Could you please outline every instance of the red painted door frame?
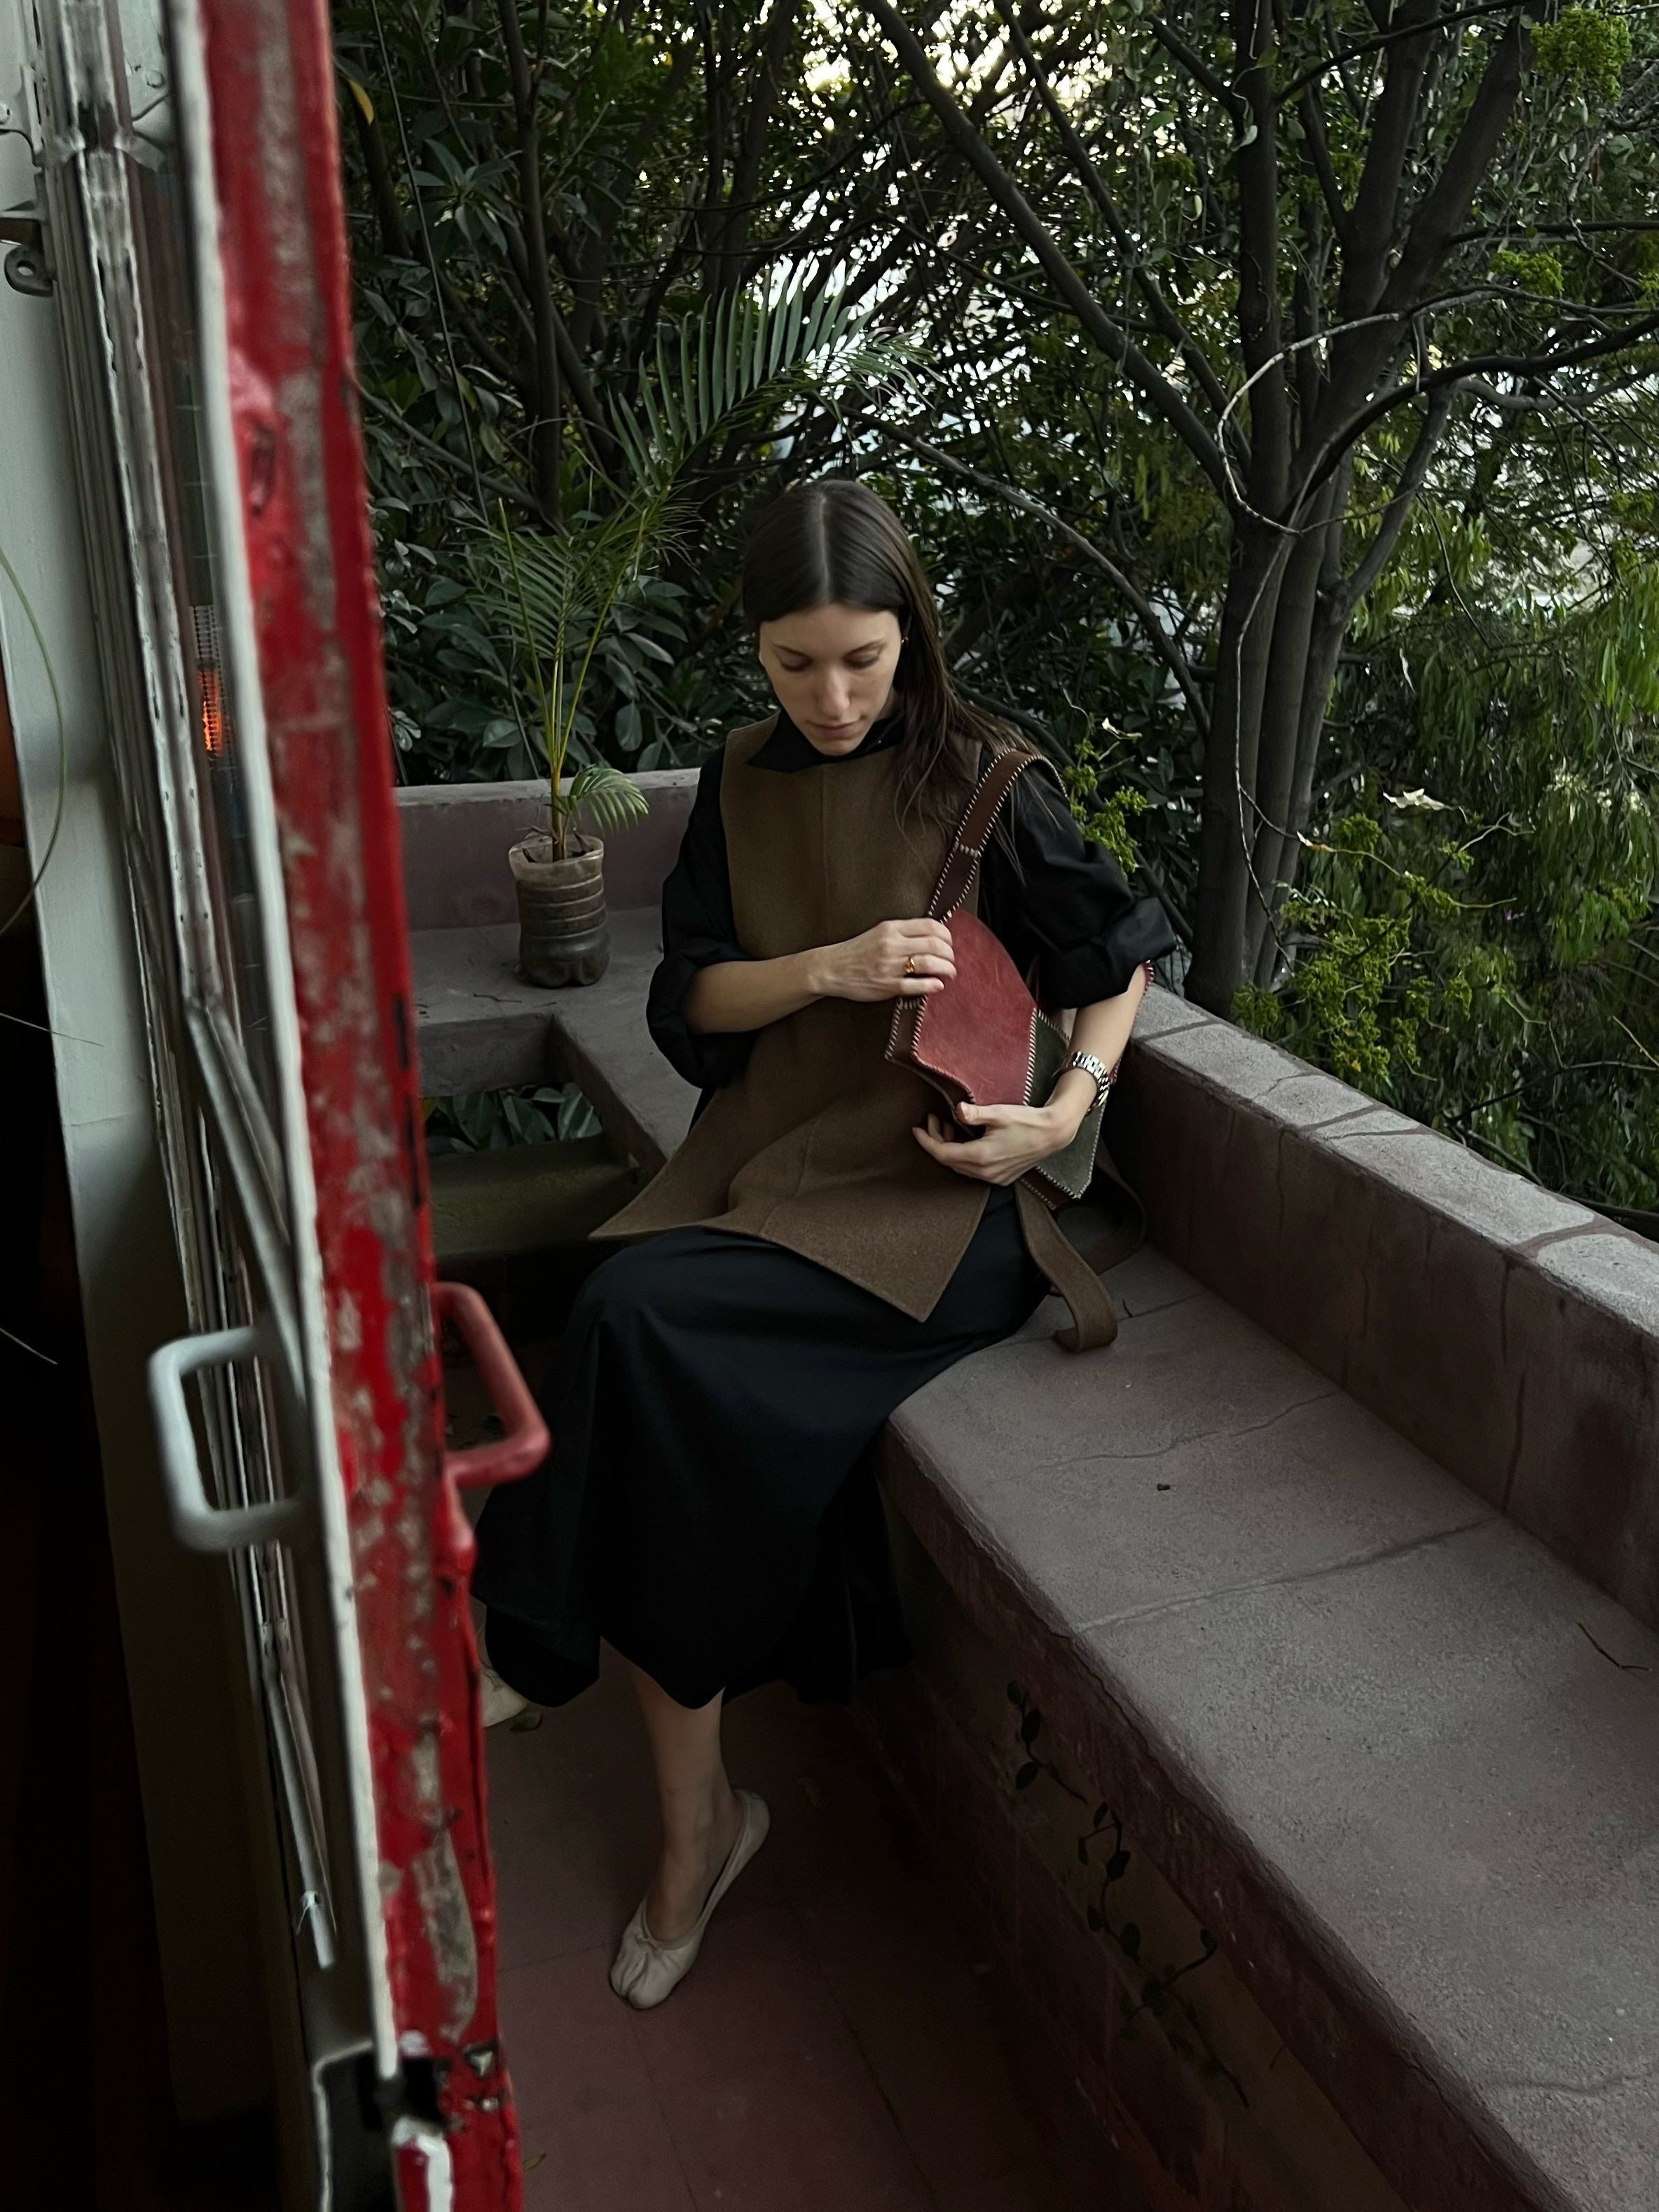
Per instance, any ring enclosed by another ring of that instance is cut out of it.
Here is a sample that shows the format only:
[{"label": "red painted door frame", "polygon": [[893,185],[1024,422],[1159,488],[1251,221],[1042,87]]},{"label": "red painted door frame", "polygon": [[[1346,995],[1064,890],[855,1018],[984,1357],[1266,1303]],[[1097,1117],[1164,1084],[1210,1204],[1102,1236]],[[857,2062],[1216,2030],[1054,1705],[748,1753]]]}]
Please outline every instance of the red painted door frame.
[{"label": "red painted door frame", "polygon": [[471,1345],[509,1426],[504,1444],[446,1458],[398,831],[351,333],[350,299],[328,15],[321,0],[200,0],[196,21],[209,107],[231,409],[258,674],[287,902],[326,1321],[327,1355],[366,1692],[384,1923],[384,1966],[402,2072],[392,2104],[399,2188],[406,2212],[512,2212],[520,2197],[516,2130],[496,2021],[494,1893],[485,1829],[477,1660],[466,1607],[472,1537],[454,1496],[457,1485],[526,1473],[545,1452],[546,1434],[480,1300],[453,1291],[439,1302]]}]

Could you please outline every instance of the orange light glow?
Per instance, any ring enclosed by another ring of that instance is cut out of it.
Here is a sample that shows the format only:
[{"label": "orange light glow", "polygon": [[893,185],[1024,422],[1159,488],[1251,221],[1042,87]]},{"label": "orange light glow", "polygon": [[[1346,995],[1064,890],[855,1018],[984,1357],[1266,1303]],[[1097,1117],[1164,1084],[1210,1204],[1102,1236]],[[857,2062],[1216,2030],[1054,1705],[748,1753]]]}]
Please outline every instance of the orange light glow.
[{"label": "orange light glow", "polygon": [[203,744],[209,755],[217,758],[222,755],[224,746],[224,735],[220,672],[215,667],[206,666],[198,669],[199,714]]}]

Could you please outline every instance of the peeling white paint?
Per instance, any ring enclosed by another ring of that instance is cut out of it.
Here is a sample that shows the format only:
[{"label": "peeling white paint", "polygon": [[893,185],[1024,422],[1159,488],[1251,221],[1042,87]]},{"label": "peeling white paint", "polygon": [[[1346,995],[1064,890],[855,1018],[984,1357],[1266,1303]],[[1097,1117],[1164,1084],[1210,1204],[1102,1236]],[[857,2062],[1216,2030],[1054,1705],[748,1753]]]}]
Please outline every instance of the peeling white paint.
[{"label": "peeling white paint", "polygon": [[446,2009],[442,2025],[445,2034],[459,2043],[471,2026],[478,2007],[478,1962],[476,1934],[471,1909],[450,1831],[445,1826],[424,1849],[411,1856],[410,1868],[430,1948],[434,1973]]},{"label": "peeling white paint", "polygon": [[404,2116],[395,2121],[391,2136],[394,2147],[413,2149],[423,2162],[426,2189],[426,2212],[453,2212],[454,2198],[453,2164],[449,2143],[442,2132],[428,2123]]}]

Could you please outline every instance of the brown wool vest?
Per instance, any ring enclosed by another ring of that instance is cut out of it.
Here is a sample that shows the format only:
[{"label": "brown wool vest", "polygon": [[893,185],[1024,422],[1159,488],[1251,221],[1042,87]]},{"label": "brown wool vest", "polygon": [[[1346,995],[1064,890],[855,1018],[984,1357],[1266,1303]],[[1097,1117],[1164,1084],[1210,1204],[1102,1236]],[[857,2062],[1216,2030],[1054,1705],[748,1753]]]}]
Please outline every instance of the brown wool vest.
[{"label": "brown wool vest", "polygon": [[[884,1060],[892,1004],[821,1000],[760,1030],[742,1073],[714,1094],[682,1145],[645,1191],[598,1232],[607,1238],[695,1225],[748,1234],[784,1246],[860,1285],[917,1320],[927,1319],[965,1253],[983,1214],[988,1188],[936,1164],[910,1133],[940,1102],[921,1078]],[[885,921],[925,915],[951,841],[948,830],[898,815],[896,747],[857,761],[778,772],[749,766],[775,726],[771,720],[735,732],[726,740],[720,798],[738,942],[750,958],[775,957],[850,939]],[[1046,1206],[1024,1181],[1018,1187],[1022,1223],[1033,1255],[1069,1300],[1078,1324],[1076,1348],[1109,1340],[1114,1326],[1103,1285],[1060,1235]]]}]

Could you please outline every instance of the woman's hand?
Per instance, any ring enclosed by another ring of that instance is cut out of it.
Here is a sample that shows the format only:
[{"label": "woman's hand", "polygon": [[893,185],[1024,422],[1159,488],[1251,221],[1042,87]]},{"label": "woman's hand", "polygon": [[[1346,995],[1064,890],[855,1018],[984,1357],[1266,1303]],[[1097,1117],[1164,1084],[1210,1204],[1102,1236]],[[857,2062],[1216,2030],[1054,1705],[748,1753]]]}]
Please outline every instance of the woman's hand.
[{"label": "woman's hand", "polygon": [[943,1165],[964,1176],[995,1185],[1007,1185],[1073,1141],[1092,1098],[1093,1083],[1085,1077],[1081,1097],[1071,1086],[1042,1107],[1011,1105],[960,1106],[955,1116],[964,1126],[981,1129],[985,1133],[970,1141],[952,1141],[940,1116],[930,1114],[926,1127],[912,1128],[918,1144]]},{"label": "woman's hand", "polygon": [[811,982],[817,996],[869,1002],[933,994],[956,975],[953,946],[949,929],[943,922],[927,919],[883,922],[855,938],[817,949],[811,956]]}]

